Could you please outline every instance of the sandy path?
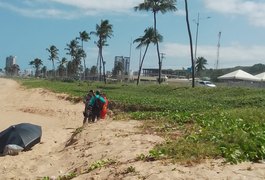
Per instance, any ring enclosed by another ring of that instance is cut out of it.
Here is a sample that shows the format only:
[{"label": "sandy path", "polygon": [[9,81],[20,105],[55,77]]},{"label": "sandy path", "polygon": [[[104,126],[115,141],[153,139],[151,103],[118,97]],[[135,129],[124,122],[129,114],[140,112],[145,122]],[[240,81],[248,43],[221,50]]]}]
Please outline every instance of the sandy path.
[{"label": "sandy path", "polygon": [[[75,138],[72,145],[64,147],[71,136],[73,131],[82,126],[82,116],[83,104],[73,104],[60,98],[56,94],[40,89],[34,89],[26,90],[20,87],[15,81],[0,78],[0,131],[8,127],[13,124],[24,122],[28,122],[41,125],[43,130],[42,143],[38,144],[30,151],[21,153],[17,156],[6,156],[0,157],[0,179],[35,179],[47,176],[53,176],[66,175],[74,171],[82,174],[74,179],[147,179],[151,180],[164,179],[265,179],[265,164],[243,163],[239,165],[222,165],[220,160],[208,162],[201,164],[187,167],[176,164],[164,164],[158,161],[152,162],[135,161],[135,158],[141,153],[146,154],[155,144],[164,141],[160,137],[141,133],[137,128],[141,123],[137,121],[115,121],[109,120],[87,125],[83,129]],[[90,165],[97,161],[107,160],[108,159],[116,163],[106,167],[98,168],[88,173],[85,173]]]},{"label": "sandy path", "polygon": [[81,126],[82,116],[80,112],[82,112],[82,105],[78,104],[74,105],[69,102],[60,99],[52,93],[39,89],[23,90],[15,81],[4,79],[0,79],[0,130],[3,130],[11,125],[23,122],[28,122],[42,126],[43,133],[41,143],[33,147],[33,150],[27,152],[23,152],[18,156],[10,156],[0,157],[1,164],[1,168],[0,172],[2,176],[6,178],[29,177],[35,177],[43,174],[49,166],[56,158],[51,155],[54,151],[56,149],[62,146],[73,130],[80,126]]}]

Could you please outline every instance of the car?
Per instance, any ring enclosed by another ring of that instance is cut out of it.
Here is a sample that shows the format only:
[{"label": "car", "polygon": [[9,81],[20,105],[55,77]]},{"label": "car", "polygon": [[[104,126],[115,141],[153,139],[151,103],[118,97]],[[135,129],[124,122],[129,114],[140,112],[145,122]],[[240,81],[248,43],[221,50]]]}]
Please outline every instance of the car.
[{"label": "car", "polygon": [[199,81],[198,84],[199,86],[212,87],[216,87],[216,85],[209,81]]}]

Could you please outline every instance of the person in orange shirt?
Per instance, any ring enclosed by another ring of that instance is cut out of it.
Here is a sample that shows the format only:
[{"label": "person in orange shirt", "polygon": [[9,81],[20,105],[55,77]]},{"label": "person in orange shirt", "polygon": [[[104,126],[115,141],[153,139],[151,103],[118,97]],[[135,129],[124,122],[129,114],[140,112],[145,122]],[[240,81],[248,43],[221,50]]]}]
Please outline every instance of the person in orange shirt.
[{"label": "person in orange shirt", "polygon": [[105,119],[106,117],[106,116],[108,109],[108,100],[106,96],[106,94],[102,93],[101,95],[105,100],[105,102],[100,113],[100,117],[101,119]]}]

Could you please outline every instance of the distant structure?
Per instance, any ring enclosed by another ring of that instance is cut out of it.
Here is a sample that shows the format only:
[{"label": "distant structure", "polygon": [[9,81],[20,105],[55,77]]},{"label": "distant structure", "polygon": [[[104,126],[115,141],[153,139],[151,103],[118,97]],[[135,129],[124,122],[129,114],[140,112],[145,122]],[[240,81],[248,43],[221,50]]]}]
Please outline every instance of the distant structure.
[{"label": "distant structure", "polygon": [[119,62],[123,64],[124,74],[127,75],[130,73],[130,57],[116,56],[115,55],[114,68]]},{"label": "distant structure", "polygon": [[34,76],[34,72],[33,69],[25,69],[23,74],[21,75],[26,76]]},{"label": "distant structure", "polygon": [[215,69],[218,69],[219,65],[219,61],[220,49],[220,44],[221,32],[218,33],[218,38],[217,51],[217,56],[216,65]]},{"label": "distant structure", "polygon": [[12,65],[16,64],[16,57],[14,56],[10,56],[6,58],[6,69],[10,68],[11,66],[12,68]]}]

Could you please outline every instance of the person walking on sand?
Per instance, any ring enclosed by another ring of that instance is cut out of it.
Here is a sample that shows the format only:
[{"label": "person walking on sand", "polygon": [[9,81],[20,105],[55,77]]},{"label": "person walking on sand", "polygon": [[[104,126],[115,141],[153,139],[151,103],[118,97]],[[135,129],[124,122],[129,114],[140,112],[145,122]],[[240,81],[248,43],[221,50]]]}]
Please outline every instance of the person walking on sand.
[{"label": "person walking on sand", "polygon": [[90,99],[89,106],[92,107],[92,121],[95,122],[98,120],[100,120],[100,113],[103,107],[106,102],[104,98],[101,96],[99,91],[96,91],[95,96],[94,96]]}]

